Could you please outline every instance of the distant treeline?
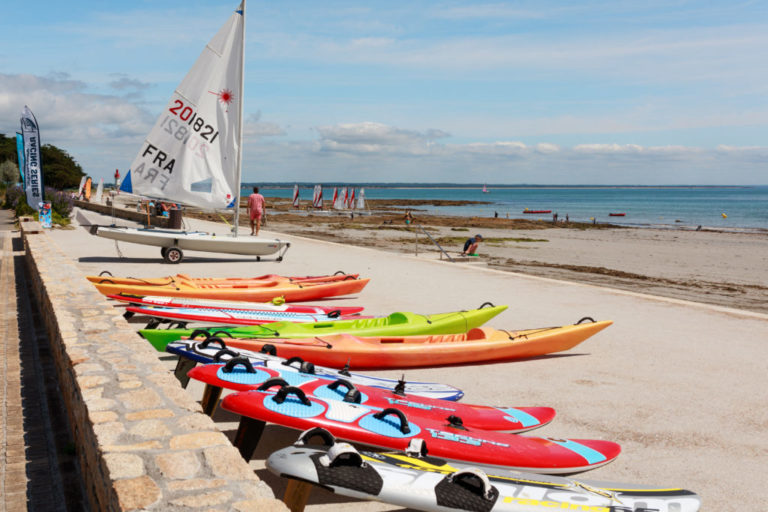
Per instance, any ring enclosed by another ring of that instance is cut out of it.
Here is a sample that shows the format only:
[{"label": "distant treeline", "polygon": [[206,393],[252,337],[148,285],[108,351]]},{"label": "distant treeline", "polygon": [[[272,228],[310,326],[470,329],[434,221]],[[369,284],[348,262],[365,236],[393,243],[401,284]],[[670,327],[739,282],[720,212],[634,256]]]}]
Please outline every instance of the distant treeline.
[{"label": "distant treeline", "polygon": [[[44,181],[45,186],[60,190],[77,187],[84,173],[80,165],[64,150],[50,144],[44,144],[41,150]],[[10,137],[0,134],[0,163],[10,160],[18,166],[16,139],[15,134]]]}]

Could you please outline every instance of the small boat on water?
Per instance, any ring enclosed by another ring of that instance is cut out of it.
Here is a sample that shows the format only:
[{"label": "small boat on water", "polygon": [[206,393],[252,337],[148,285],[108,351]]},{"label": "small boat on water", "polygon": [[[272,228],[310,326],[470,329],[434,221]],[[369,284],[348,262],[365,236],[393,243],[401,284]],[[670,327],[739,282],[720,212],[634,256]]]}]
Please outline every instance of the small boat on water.
[{"label": "small boat on water", "polygon": [[522,212],[525,214],[547,214],[552,212],[552,210],[532,210],[526,209]]},{"label": "small boat on water", "polygon": [[622,217],[626,216],[626,213],[620,212],[622,213],[609,213],[609,216],[614,217]]}]

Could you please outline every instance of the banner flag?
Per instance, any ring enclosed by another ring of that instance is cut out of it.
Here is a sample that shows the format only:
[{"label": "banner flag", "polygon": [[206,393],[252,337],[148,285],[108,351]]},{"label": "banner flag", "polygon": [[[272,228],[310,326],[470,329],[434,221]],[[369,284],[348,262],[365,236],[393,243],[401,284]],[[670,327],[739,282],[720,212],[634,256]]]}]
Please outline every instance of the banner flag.
[{"label": "banner flag", "polygon": [[19,170],[21,177],[22,189],[26,188],[25,187],[25,170],[24,143],[22,134],[17,132],[16,134],[17,150],[18,162],[19,166]]},{"label": "banner flag", "polygon": [[25,177],[24,179],[27,203],[36,210],[40,211],[40,204],[44,199],[44,187],[40,147],[39,127],[33,114],[29,108],[25,105],[21,118],[21,124],[25,154]]}]

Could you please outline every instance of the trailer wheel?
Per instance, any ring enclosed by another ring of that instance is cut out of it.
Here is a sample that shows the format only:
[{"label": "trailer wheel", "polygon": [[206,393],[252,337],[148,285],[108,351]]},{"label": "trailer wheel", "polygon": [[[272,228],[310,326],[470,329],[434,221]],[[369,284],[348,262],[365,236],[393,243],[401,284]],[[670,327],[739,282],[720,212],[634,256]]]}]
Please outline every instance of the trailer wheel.
[{"label": "trailer wheel", "polygon": [[165,249],[165,253],[164,257],[165,261],[169,263],[176,264],[181,262],[183,258],[183,253],[181,249],[177,247],[171,247]]}]

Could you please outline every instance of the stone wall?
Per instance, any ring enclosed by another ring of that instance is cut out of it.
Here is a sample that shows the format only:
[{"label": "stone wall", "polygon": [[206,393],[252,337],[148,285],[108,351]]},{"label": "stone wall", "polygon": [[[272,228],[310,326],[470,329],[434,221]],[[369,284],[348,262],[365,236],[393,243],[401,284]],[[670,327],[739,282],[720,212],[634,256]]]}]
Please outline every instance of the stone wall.
[{"label": "stone wall", "polygon": [[87,280],[61,249],[44,233],[24,235],[27,261],[35,295],[40,306],[56,363],[62,396],[67,408],[88,497],[94,510],[187,510],[191,508],[211,510],[287,510],[281,501],[275,500],[270,489],[258,478],[229,441],[158,360],[157,354]]}]

